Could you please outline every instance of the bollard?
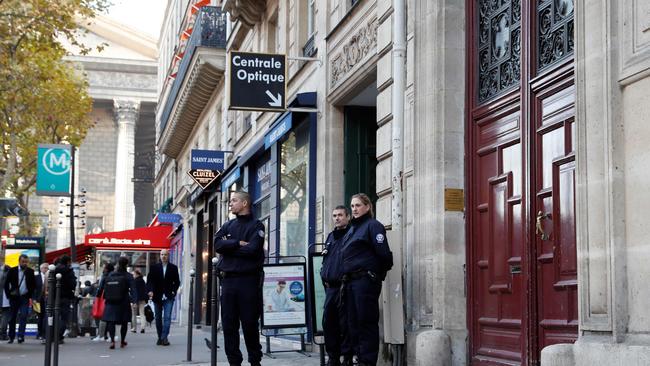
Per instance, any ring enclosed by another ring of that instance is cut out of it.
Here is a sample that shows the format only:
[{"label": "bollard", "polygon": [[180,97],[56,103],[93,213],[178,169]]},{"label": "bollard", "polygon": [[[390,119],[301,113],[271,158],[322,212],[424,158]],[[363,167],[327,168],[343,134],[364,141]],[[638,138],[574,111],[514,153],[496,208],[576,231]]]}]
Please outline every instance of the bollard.
[{"label": "bollard", "polygon": [[48,271],[47,288],[48,290],[45,307],[46,315],[46,323],[44,327],[46,334],[45,347],[44,366],[50,366],[51,364],[52,341],[53,323],[53,307],[55,290],[55,267],[52,263],[48,267],[49,273]]},{"label": "bollard", "polygon": [[192,338],[193,316],[193,311],[194,301],[193,303],[194,295],[194,285],[195,271],[193,268],[190,272],[190,288],[189,295],[188,314],[188,318],[187,341],[187,362],[192,362]]},{"label": "bollard", "polygon": [[59,272],[56,275],[56,287],[54,307],[54,335],[53,362],[53,366],[58,366],[59,350],[59,337],[60,315],[60,298],[61,280],[62,276]]},{"label": "bollard", "polygon": [[211,306],[211,340],[212,344],[211,351],[211,366],[217,366],[217,335],[218,313],[218,303],[217,290],[218,288],[217,283],[218,279],[217,266],[218,259],[214,256],[211,261],[212,261],[212,283]]}]

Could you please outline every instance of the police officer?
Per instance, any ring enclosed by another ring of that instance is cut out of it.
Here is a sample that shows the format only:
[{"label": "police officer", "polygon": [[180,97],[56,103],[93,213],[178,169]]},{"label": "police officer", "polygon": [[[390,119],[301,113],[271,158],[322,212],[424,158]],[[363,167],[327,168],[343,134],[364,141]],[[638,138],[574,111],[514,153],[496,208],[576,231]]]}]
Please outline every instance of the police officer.
[{"label": "police officer", "polygon": [[251,365],[260,365],[262,354],[258,328],[262,309],[262,269],[264,258],[264,243],[265,229],[263,224],[258,220],[254,218],[251,212],[251,199],[249,194],[244,192],[232,192],[229,203],[230,212],[237,217],[225,223],[215,235],[214,249],[221,255],[217,265],[221,282],[221,308],[225,350],[230,365],[241,365],[243,358],[239,346],[239,325],[241,321],[248,356],[248,360]]},{"label": "police officer", "polygon": [[323,261],[321,269],[321,276],[326,293],[323,316],[323,326],[326,351],[329,357],[328,366],[340,366],[340,355],[344,356],[343,366],[352,366],[353,349],[349,343],[349,338],[345,331],[347,327],[346,312],[342,307],[340,294],[341,280],[343,273],[341,251],[343,237],[348,232],[349,212],[345,206],[337,206],[332,213],[332,217],[334,224],[334,230],[328,235],[323,253]]},{"label": "police officer", "polygon": [[352,219],[350,228],[344,237],[342,246],[344,302],[347,312],[347,330],[357,355],[360,366],[376,365],[378,357],[379,343],[379,313],[378,302],[381,289],[381,283],[385,277],[387,271],[393,266],[393,257],[386,239],[386,232],[383,224],[373,218],[372,203],[366,194],[360,193],[353,196],[351,200]]}]

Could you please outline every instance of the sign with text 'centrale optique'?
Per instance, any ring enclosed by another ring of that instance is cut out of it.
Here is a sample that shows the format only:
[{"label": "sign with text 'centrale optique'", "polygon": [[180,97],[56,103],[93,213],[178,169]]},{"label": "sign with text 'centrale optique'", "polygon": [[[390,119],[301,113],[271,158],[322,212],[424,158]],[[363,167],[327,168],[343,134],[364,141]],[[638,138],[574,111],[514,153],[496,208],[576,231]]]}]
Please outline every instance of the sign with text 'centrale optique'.
[{"label": "sign with text 'centrale optique'", "polygon": [[44,196],[70,196],[71,169],[72,165],[71,156],[72,146],[63,144],[39,144],[37,148],[37,175],[36,194]]},{"label": "sign with text 'centrale optique'", "polygon": [[286,56],[281,54],[271,54],[240,52],[232,51],[230,55],[230,73],[228,90],[229,94],[229,109],[264,111],[284,111],[286,107]]}]

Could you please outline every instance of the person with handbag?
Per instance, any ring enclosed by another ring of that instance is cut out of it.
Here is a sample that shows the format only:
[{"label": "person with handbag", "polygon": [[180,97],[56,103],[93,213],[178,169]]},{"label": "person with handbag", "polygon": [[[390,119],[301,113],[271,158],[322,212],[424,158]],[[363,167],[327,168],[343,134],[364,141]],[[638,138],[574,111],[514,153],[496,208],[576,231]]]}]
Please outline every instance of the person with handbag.
[{"label": "person with handbag", "polygon": [[[28,266],[29,260],[27,255],[21,254],[19,258],[19,266],[9,270],[4,287],[4,291],[9,299],[10,305],[9,338],[8,343],[13,343],[17,335],[17,343],[24,343],[24,338],[26,325],[26,321],[29,310],[29,304],[35,288],[35,280],[34,271]],[[18,320],[19,326],[18,332],[16,335],[16,323]]]},{"label": "person with handbag", "polygon": [[96,336],[92,341],[97,342],[103,340],[107,340],[106,322],[102,320],[105,307],[105,302],[103,296],[103,285],[105,280],[110,273],[114,271],[114,265],[111,263],[106,263],[103,269],[102,275],[96,292],[96,296],[95,301],[93,305],[93,317],[95,318],[96,326],[98,329]]},{"label": "person with handbag", "polygon": [[45,330],[45,321],[46,319],[44,315],[45,306],[45,287],[47,284],[47,279],[48,263],[42,263],[39,267],[39,272],[35,276],[35,281],[36,285],[32,302],[32,308],[35,313],[37,313],[37,339],[44,339],[45,337],[44,328]]}]

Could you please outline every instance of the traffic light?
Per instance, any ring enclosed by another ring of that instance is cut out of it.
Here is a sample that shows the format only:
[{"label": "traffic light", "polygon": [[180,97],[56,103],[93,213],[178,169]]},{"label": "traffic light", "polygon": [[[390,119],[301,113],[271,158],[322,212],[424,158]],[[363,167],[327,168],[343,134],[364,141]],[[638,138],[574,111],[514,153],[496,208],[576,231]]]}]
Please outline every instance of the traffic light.
[{"label": "traffic light", "polygon": [[19,205],[16,199],[12,198],[0,198],[0,217],[4,217],[17,216],[22,217],[28,215],[28,211],[24,208]]}]

